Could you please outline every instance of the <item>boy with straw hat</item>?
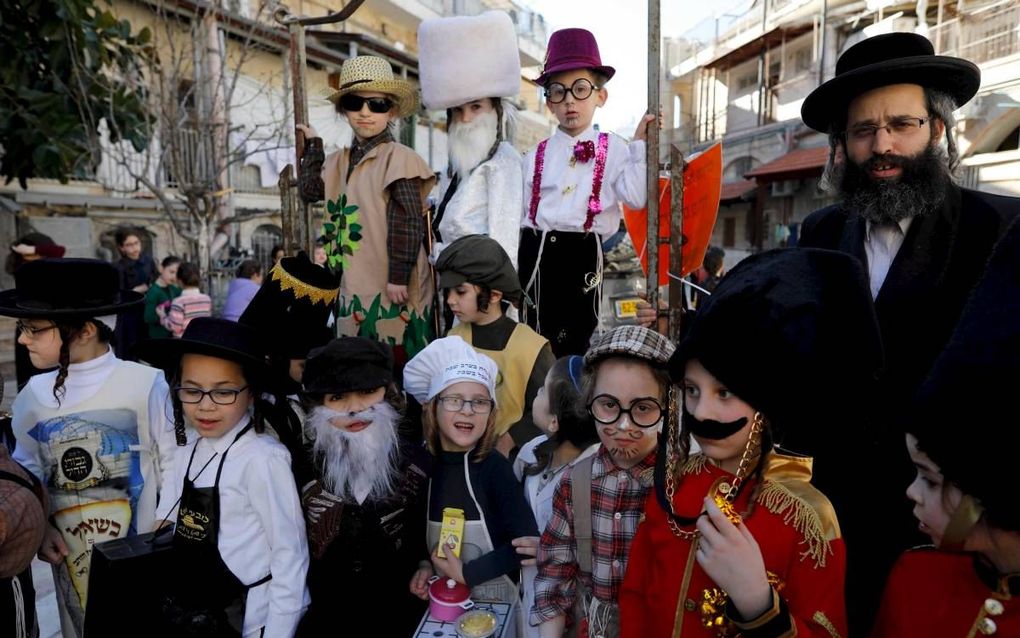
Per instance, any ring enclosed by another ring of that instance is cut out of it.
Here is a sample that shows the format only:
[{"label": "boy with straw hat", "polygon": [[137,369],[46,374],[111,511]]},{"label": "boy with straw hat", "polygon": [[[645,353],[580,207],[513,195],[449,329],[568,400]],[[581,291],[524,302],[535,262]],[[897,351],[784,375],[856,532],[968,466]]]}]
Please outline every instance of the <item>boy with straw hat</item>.
[{"label": "boy with straw hat", "polygon": [[351,146],[324,158],[322,140],[311,127],[299,126],[308,141],[302,161],[301,182],[302,196],[309,201],[326,200],[327,217],[324,229],[330,252],[329,266],[343,268],[337,322],[341,336],[361,336],[385,342],[393,347],[398,367],[428,343],[434,285],[430,275],[424,245],[426,198],[436,180],[429,165],[411,149],[393,140],[394,123],[418,110],[418,97],[415,88],[407,81],[395,78],[388,62],[375,56],[358,56],[346,61],[341,71],[339,88],[328,97],[355,132]]}]

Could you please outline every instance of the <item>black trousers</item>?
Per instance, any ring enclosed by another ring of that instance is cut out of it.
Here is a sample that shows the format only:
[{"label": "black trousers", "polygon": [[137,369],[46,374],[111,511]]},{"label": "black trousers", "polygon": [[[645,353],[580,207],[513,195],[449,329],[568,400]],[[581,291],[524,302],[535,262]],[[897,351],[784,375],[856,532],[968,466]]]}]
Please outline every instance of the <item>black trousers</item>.
[{"label": "black trousers", "polygon": [[527,308],[521,315],[527,324],[549,340],[553,352],[557,358],[573,354],[582,355],[586,352],[598,320],[595,304],[601,285],[599,266],[600,238],[594,233],[547,231],[543,240],[542,232],[531,229],[522,229],[518,258],[518,269],[521,285],[535,306]]}]

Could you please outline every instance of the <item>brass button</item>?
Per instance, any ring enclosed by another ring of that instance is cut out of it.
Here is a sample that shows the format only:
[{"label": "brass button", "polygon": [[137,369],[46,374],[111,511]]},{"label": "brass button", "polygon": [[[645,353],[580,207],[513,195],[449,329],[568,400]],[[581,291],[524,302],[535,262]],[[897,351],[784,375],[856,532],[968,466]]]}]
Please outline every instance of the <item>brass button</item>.
[{"label": "brass button", "polygon": [[697,607],[696,602],[692,599],[689,598],[685,601],[684,606],[686,611],[691,612],[695,611]]},{"label": "brass button", "polygon": [[1004,613],[1004,606],[998,599],[990,598],[984,602],[984,609],[989,615],[998,616]]},{"label": "brass button", "polygon": [[978,624],[978,629],[981,634],[986,635],[992,635],[996,633],[997,629],[997,624],[990,618],[986,617],[982,618]]}]

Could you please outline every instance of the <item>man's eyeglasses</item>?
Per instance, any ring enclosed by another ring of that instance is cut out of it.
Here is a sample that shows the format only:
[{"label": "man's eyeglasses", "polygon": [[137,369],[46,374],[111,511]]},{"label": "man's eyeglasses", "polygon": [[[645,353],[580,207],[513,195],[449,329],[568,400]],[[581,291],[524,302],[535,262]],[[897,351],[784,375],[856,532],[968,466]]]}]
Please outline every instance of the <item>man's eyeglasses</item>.
[{"label": "man's eyeglasses", "polygon": [[883,129],[893,137],[904,137],[912,134],[929,122],[933,118],[929,117],[899,117],[891,119],[887,123],[878,125],[868,124],[857,125],[848,129],[847,134],[849,140],[857,142],[869,141],[874,138],[879,130]]},{"label": "man's eyeglasses", "polygon": [[348,112],[360,112],[367,102],[370,112],[378,114],[388,113],[391,109],[394,103],[389,99],[384,97],[363,97],[352,94],[347,94],[341,97],[339,102],[342,109]]},{"label": "man's eyeglasses", "polygon": [[460,412],[466,404],[470,405],[472,414],[486,414],[490,413],[493,407],[493,401],[486,399],[480,399],[468,400],[461,397],[453,396],[443,396],[438,398],[439,403],[448,412]]},{"label": "man's eyeglasses", "polygon": [[22,334],[27,335],[29,338],[34,340],[41,333],[57,328],[58,326],[55,324],[43,327],[33,327],[26,324],[21,321],[16,321],[15,325],[17,330]]},{"label": "man's eyeglasses", "polygon": [[642,398],[632,402],[631,407],[624,409],[617,398],[607,394],[603,394],[595,397],[588,405],[588,412],[599,423],[609,425],[617,423],[623,414],[627,415],[633,424],[643,428],[648,428],[657,425],[661,419],[663,410],[659,403],[651,398]]},{"label": "man's eyeglasses", "polygon": [[569,89],[564,85],[560,83],[553,83],[547,86],[544,93],[547,101],[552,104],[557,104],[561,103],[565,100],[568,91],[578,100],[585,100],[591,95],[593,91],[601,89],[585,78],[579,78],[573,82]]},{"label": "man's eyeglasses", "polygon": [[192,387],[179,386],[174,388],[176,395],[181,402],[187,404],[196,404],[201,403],[205,396],[209,396],[213,403],[220,405],[231,405],[235,403],[239,394],[249,389],[248,386],[236,389],[219,388],[207,391]]}]

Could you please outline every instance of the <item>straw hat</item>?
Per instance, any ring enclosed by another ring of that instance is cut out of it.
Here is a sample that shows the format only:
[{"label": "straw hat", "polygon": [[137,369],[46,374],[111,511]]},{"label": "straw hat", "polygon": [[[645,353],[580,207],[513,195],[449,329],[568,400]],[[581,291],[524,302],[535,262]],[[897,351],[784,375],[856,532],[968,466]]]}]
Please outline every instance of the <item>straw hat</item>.
[{"label": "straw hat", "polygon": [[328,100],[336,104],[343,95],[355,92],[379,92],[394,97],[396,104],[396,116],[400,118],[407,117],[418,109],[419,102],[417,89],[408,81],[395,78],[390,64],[384,59],[373,56],[356,56],[346,61],[342,67],[339,82],[339,88],[326,96]]}]

